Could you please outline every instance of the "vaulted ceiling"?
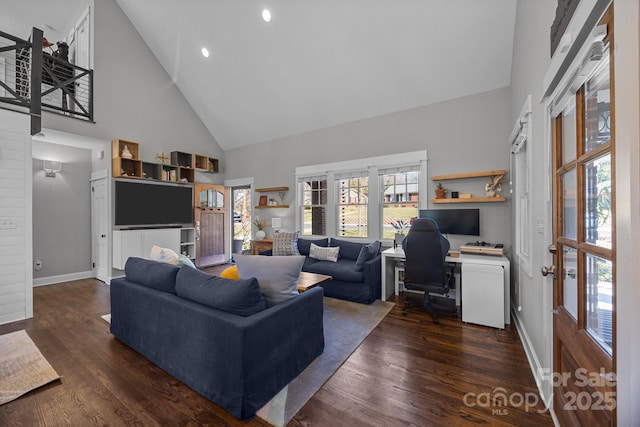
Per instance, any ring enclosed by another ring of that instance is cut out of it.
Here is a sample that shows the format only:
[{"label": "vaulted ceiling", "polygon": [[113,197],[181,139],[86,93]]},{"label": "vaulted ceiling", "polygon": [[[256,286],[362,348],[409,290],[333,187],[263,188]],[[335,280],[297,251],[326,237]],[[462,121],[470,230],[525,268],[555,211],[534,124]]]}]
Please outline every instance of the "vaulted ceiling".
[{"label": "vaulted ceiling", "polygon": [[[191,0],[175,1],[139,0],[116,0],[221,147],[226,150],[435,103],[510,85],[510,74],[517,0],[241,0]],[[268,23],[262,19],[262,9],[269,9],[273,18]],[[203,46],[210,51],[208,59],[200,53]]]}]

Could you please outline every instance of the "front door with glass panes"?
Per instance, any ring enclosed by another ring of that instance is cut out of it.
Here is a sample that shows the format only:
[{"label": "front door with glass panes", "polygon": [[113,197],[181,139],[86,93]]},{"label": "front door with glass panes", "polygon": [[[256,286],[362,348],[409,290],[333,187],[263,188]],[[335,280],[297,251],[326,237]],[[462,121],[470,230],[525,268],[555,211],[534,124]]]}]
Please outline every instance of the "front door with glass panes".
[{"label": "front door with glass panes", "polygon": [[227,239],[225,215],[226,215],[226,188],[222,186],[206,184],[195,184],[195,194],[194,198],[195,204],[195,210],[194,214],[196,233],[196,265],[199,267],[225,263],[229,259],[228,250],[229,245]]},{"label": "front door with glass panes", "polygon": [[553,204],[556,276],[554,294],[554,371],[553,375],[554,395],[554,409],[562,425],[584,425],[595,426],[615,424],[615,322],[616,314],[615,291],[615,182],[614,178],[615,158],[613,59],[613,15],[610,9],[599,24],[607,24],[608,35],[603,42],[604,53],[589,77],[575,93],[557,116],[552,117],[554,192]]}]

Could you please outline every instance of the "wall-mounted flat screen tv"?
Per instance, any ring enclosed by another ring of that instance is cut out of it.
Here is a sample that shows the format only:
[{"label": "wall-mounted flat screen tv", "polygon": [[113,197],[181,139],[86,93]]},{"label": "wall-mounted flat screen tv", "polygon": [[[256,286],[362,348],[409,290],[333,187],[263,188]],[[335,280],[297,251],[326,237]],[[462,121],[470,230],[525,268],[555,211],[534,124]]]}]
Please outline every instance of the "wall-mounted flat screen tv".
[{"label": "wall-mounted flat screen tv", "polygon": [[115,226],[165,226],[189,224],[193,224],[193,186],[180,185],[154,184],[131,181],[115,181]]},{"label": "wall-mounted flat screen tv", "polygon": [[479,209],[427,209],[425,210],[419,210],[419,218],[431,218],[436,221],[442,234],[470,235],[475,236],[480,236],[479,219]]}]

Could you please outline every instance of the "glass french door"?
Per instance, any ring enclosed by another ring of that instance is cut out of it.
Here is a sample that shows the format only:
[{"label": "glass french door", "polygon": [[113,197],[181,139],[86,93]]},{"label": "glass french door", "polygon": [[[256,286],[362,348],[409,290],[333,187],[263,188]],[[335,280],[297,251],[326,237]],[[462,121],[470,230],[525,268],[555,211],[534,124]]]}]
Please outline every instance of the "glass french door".
[{"label": "glass french door", "polygon": [[560,114],[553,118],[554,229],[556,274],[554,296],[554,408],[562,425],[615,425],[615,289],[615,155],[613,57],[613,26],[611,9],[600,22],[608,25],[608,35],[604,42],[604,53],[590,76],[571,98]]}]

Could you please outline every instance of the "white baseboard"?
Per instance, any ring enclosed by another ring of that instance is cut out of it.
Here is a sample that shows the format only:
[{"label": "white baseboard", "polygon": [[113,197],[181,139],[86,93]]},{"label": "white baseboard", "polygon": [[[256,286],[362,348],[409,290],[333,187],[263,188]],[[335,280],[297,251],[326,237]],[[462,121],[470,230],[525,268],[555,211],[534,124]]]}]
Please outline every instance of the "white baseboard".
[{"label": "white baseboard", "polygon": [[555,425],[560,426],[552,405],[553,395],[552,393],[547,394],[543,388],[544,379],[543,376],[544,369],[535,351],[529,336],[519,316],[519,313],[513,306],[511,311],[514,321],[514,325],[518,331],[523,345],[524,350],[526,355],[535,381],[540,395],[545,405],[548,409]]},{"label": "white baseboard", "polygon": [[90,278],[94,277],[92,271],[87,271],[83,272],[80,272],[61,275],[38,278],[33,280],[33,286],[35,287],[54,284],[70,281]]}]

